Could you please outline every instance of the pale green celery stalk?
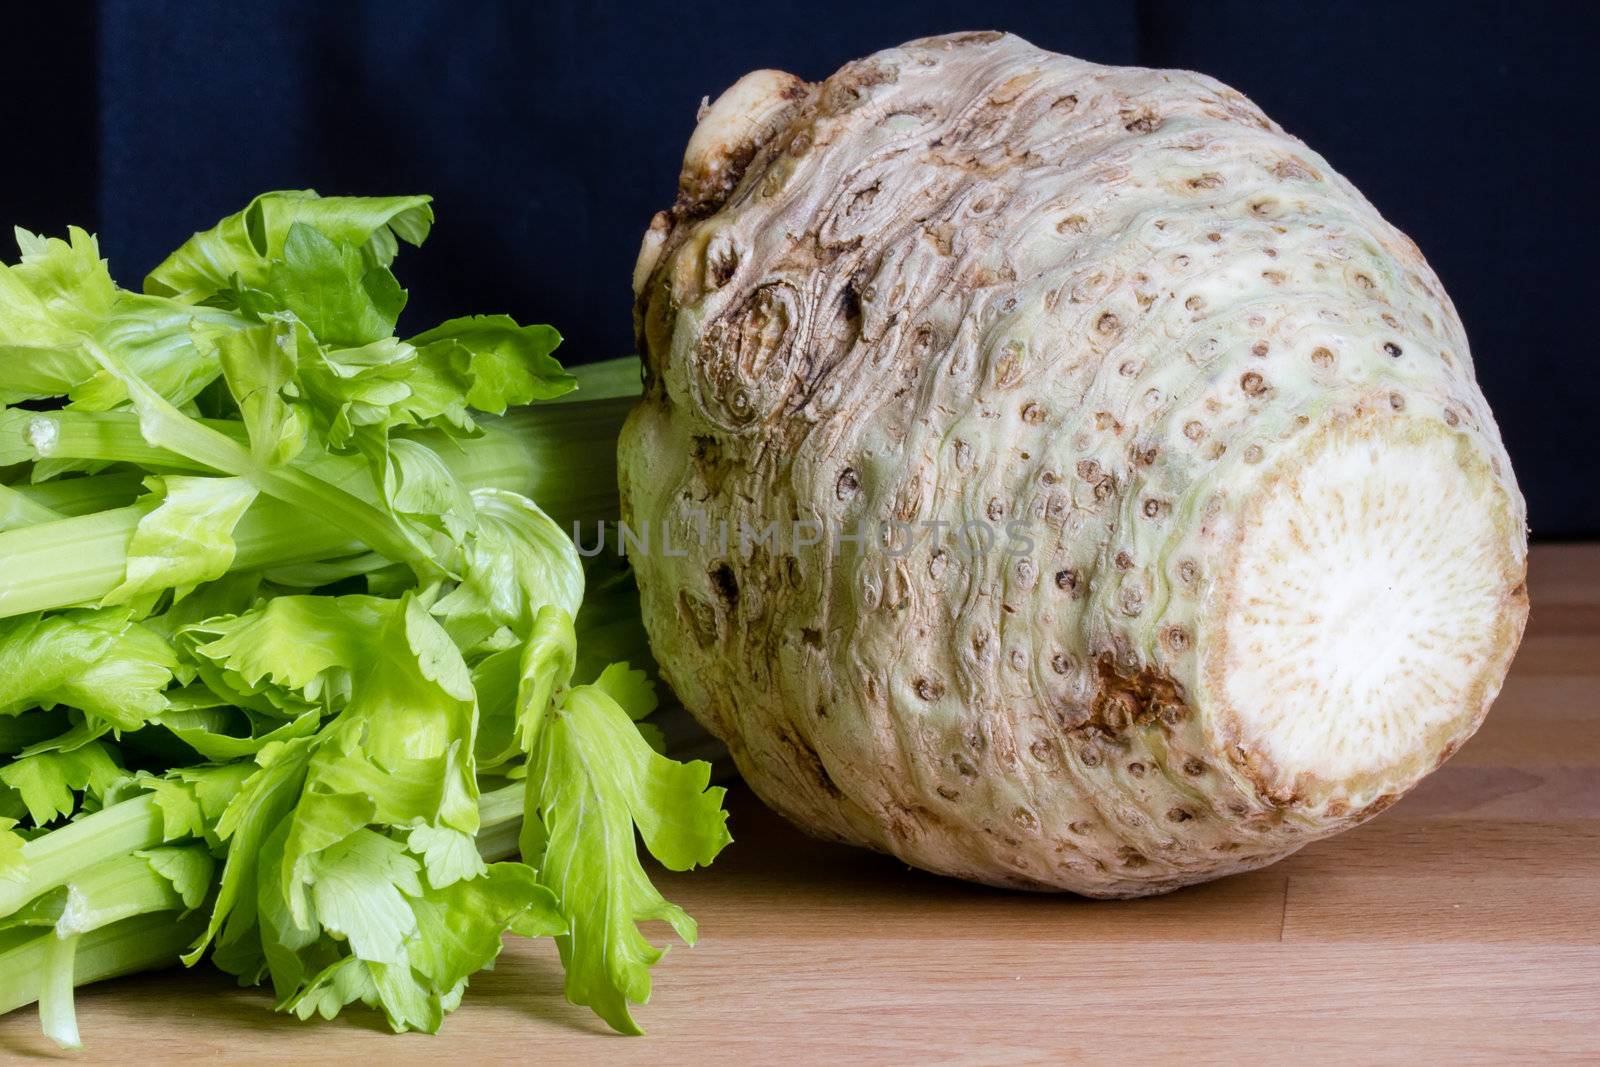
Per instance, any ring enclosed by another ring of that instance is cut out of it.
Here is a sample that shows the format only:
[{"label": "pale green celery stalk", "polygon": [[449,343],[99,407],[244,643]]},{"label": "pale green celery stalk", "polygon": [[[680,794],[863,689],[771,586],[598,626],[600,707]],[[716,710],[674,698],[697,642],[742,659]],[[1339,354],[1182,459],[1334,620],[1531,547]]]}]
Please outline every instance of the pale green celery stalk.
[{"label": "pale green celery stalk", "polygon": [[[78,935],[71,980],[76,987],[111,978],[178,964],[179,958],[205,928],[207,916],[203,908],[182,917],[170,911],[145,913]],[[0,1016],[38,1000],[47,970],[47,959],[58,938],[47,929],[37,937],[0,954]]]},{"label": "pale green celery stalk", "polygon": [[479,794],[479,830],[476,837],[476,845],[481,856],[488,861],[501,860],[516,853],[524,809],[525,786],[519,782]]},{"label": "pale green celery stalk", "polygon": [[[146,442],[140,432],[138,418],[130,413],[65,410],[45,412],[11,409],[0,412],[0,467],[45,458],[60,458],[132,463],[144,467],[204,472],[206,466]],[[243,423],[218,420],[195,420],[241,445],[246,443]]]},{"label": "pale green celery stalk", "polygon": [[[166,909],[133,915],[79,934],[74,968],[70,971],[72,985],[81,986],[108,978],[176,964],[204,928],[206,908],[180,918],[171,904]],[[54,974],[49,967],[52,942],[60,941],[52,930],[44,930],[36,937],[0,953],[0,1016],[37,1000]],[[480,794],[480,828],[476,841],[479,852],[489,862],[514,854],[523,811],[524,785],[515,783]],[[45,835],[24,849],[141,800],[151,800],[148,796],[120,804]],[[131,858],[132,852],[153,843],[128,843],[121,851]],[[65,878],[43,889],[65,883]]]},{"label": "pale green celery stalk", "polygon": [[[125,576],[127,546],[140,520],[155,506],[145,503],[0,533],[0,618],[97,602],[119,584]],[[235,527],[235,570],[310,561],[360,550],[343,532],[275,502],[257,501]]]},{"label": "pale green celery stalk", "polygon": [[637,395],[542,406],[523,410],[490,423],[491,428],[509,432],[526,450],[527,459],[521,472],[522,484],[515,489],[533,501],[569,533],[573,523],[589,523],[617,518],[620,508],[617,479],[616,443],[623,424],[637,399]]},{"label": "pale green celery stalk", "polygon": [[[417,436],[435,447],[455,475],[468,487],[502,488],[528,495],[561,524],[613,517],[617,512],[615,441],[632,401],[616,399],[579,404],[538,407],[486,423],[483,436],[461,442],[436,433]],[[152,504],[146,503],[0,532],[0,618],[98,601],[124,579],[128,540]],[[236,555],[231,569],[246,570],[308,562],[360,553],[365,547],[324,519],[321,510],[300,509],[266,496],[252,505],[235,529]],[[374,493],[362,464],[332,456],[311,468],[349,494]]]},{"label": "pale green celery stalk", "polygon": [[[37,946],[41,953],[36,985],[41,1027],[46,1035],[65,1048],[80,1048],[73,996],[74,986],[94,979],[77,977],[77,954],[86,935],[141,915],[162,914],[168,923],[186,908],[181,893],[143,855],[129,851],[73,875],[61,915],[52,926],[42,928],[35,938],[16,946],[6,957],[29,952]],[[9,958],[0,964],[8,976],[27,963]],[[11,991],[0,982],[0,998],[12,999],[27,995],[23,989]],[[189,848],[204,851],[205,845],[196,843]]]},{"label": "pale green celery stalk", "polygon": [[62,1048],[77,1049],[82,1047],[77,1026],[73,996],[76,956],[81,934],[58,935],[52,930],[44,934],[43,973],[40,980],[39,1013],[41,1030]]},{"label": "pale green celery stalk", "polygon": [[[0,465],[46,459],[83,460],[104,463],[124,462],[155,469],[235,473],[225,461],[237,459],[249,442],[243,423],[220,420],[194,420],[197,424],[238,446],[211,467],[146,443],[140,431],[138,417],[128,412],[61,412],[37,413],[12,411],[0,413]],[[365,456],[322,455],[304,463],[305,472],[341,491],[361,497],[363,504],[377,504],[371,469]],[[469,480],[526,460],[526,448],[520,441],[487,435],[471,443],[465,452],[456,448],[457,476]],[[423,434],[418,439],[437,448],[448,447],[450,439],[441,434]],[[64,479],[27,487],[32,490],[89,479]],[[29,415],[28,428],[21,429],[11,415]]]},{"label": "pale green celery stalk", "polygon": [[[148,860],[130,849],[72,876],[70,882],[77,899],[57,925],[63,930],[73,930],[80,934],[145,912],[183,910],[183,900],[171,881],[156,871]],[[192,848],[203,849],[203,845],[196,843]]]},{"label": "pale green celery stalk", "polygon": [[407,564],[424,584],[444,572],[418,537],[410,536],[380,507],[292,466],[264,467],[257,463],[248,448],[229,434],[187,416],[143,382],[129,374],[96,346],[86,342],[85,347],[105,368],[118,376],[135,400],[143,437],[207,468],[249,480],[263,493],[334,525],[395,561]]},{"label": "pale green celery stalk", "polygon": [[330,484],[297,467],[235,471],[255,483],[261,491],[302,516],[316,515],[319,522],[330,524],[343,532],[345,537],[356,539],[394,561],[406,563],[422,583],[445,576],[444,570],[420,542],[408,537],[385,511],[354,494],[330,490]]},{"label": "pale green celery stalk", "polygon": [[163,842],[163,818],[154,794],[142,794],[78,819],[24,843],[19,851],[23,877],[0,879],[0,917],[8,916],[38,895],[62,885],[95,866],[142,849],[155,847]]},{"label": "pale green celery stalk", "polygon": [[[509,430],[521,448],[515,457],[533,477],[526,484],[481,482],[519,490],[542,504],[546,490],[579,506],[569,509],[585,516],[614,498],[615,473],[614,434],[638,393],[638,361],[632,357],[574,369],[581,388],[557,405],[544,405],[485,423],[491,432],[464,445],[440,432],[423,432],[415,438],[443,453],[474,453],[473,468],[482,470],[490,448],[509,443],[495,438],[494,429]],[[137,416],[126,412],[33,412],[15,409],[0,412],[0,467],[46,458],[129,463],[158,470],[203,471],[210,469],[206,464],[148,444],[142,436]],[[307,465],[308,472],[354,495],[371,496],[366,463],[358,457],[330,456]],[[195,419],[196,424],[244,449],[248,442],[244,426],[238,421]],[[579,485],[595,488],[586,500],[572,493]],[[603,438],[594,433],[595,427],[607,431]]]},{"label": "pale green celery stalk", "polygon": [[17,528],[57,520],[65,516],[8,486],[0,484],[0,530]]},{"label": "pale green celery stalk", "polygon": [[77,516],[131,504],[142,491],[143,476],[138,473],[107,472],[101,474],[54,479],[36,484],[14,485],[10,487],[15,493],[62,516]]},{"label": "pale green celery stalk", "polygon": [[577,380],[577,390],[554,401],[560,403],[625,397],[637,399],[641,392],[641,363],[637,356],[628,356],[600,362],[563,368]]},{"label": "pale green celery stalk", "polygon": [[[13,409],[0,411],[0,466],[7,466],[44,457],[127,462],[149,467],[204,471],[207,466],[168,450],[149,445],[141,434],[137,417],[127,412],[95,412],[70,409],[48,412]],[[640,393],[640,363],[635,356],[568,369],[578,382],[576,391],[503,421],[517,421],[525,418],[558,420],[549,405],[581,405],[603,400],[636,400]],[[245,447],[249,443],[244,424],[234,420],[195,419],[191,420]]]}]

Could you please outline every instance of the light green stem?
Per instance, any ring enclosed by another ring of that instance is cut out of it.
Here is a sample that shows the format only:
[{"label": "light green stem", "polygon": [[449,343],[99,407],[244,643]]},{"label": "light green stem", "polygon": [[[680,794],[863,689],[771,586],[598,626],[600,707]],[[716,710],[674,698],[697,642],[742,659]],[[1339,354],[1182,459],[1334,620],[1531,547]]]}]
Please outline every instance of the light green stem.
[{"label": "light green stem", "polygon": [[74,998],[76,952],[82,935],[78,934],[60,937],[53,931],[47,931],[42,935],[43,971],[39,994],[39,1012],[41,1029],[62,1048],[77,1049],[82,1047],[76,1020]]},{"label": "light green stem", "polygon": [[[632,401],[618,399],[540,407],[488,423],[483,437],[458,442],[437,433],[418,436],[435,449],[466,486],[504,488],[529,496],[560,523],[591,521],[616,515],[615,440]],[[0,532],[0,618],[97,601],[124,579],[129,538],[153,504],[146,503]],[[253,504],[235,529],[234,571],[310,562],[359,553],[367,548],[321,514],[264,497]],[[373,493],[363,466],[344,457],[331,457],[312,468],[313,474],[353,497]]]},{"label": "light green stem", "polygon": [[[160,843],[159,809],[154,812],[155,834],[129,815],[146,816],[145,806],[154,808],[152,795],[144,795],[90,815],[26,844],[24,850],[44,844],[30,858],[28,884],[37,892],[49,891],[77,875],[114,895],[114,884],[142,878],[127,861],[134,851]],[[116,976],[174,965],[206,927],[207,907],[182,916],[175,892],[139,888],[136,893],[145,910],[125,918],[107,913],[110,921],[77,936],[75,967],[69,974],[69,989]],[[0,952],[0,1016],[40,999],[51,979],[60,977],[49,965],[61,939],[48,927],[32,938]],[[514,853],[522,816],[523,784],[513,783],[480,794],[480,829],[475,842],[484,860],[495,861]],[[49,878],[39,878],[40,863],[52,865]],[[131,834],[118,848],[117,834]],[[47,1033],[52,1033],[49,1020],[42,1019]],[[66,1010],[71,1012],[70,994]]]},{"label": "light green stem", "polygon": [[638,356],[628,356],[565,369],[577,379],[578,387],[573,393],[558,399],[558,403],[617,398],[637,399],[641,392],[641,364]]},{"label": "light green stem", "polygon": [[21,527],[59,520],[65,516],[28,496],[9,486],[0,485],[0,530]]},{"label": "light green stem", "polygon": [[0,880],[0,918],[9,915],[39,894],[67,883],[76,875],[106,861],[143,849],[155,847],[163,842],[162,814],[153,794],[142,794],[69,823],[25,843],[19,851],[24,878]]},{"label": "light green stem", "polygon": [[479,814],[480,824],[476,839],[477,848],[484,859],[488,861],[503,859],[516,853],[523,813],[524,789],[521,783],[514,783],[479,795]]},{"label": "light green stem", "polygon": [[131,504],[141,491],[143,476],[136,473],[109,472],[96,475],[49,480],[41,483],[11,486],[13,492],[63,516],[76,516]]},{"label": "light green stem", "polygon": [[[170,911],[144,913],[78,936],[71,982],[80,986],[115,977],[177,964],[183,951],[205,927],[205,915],[203,909],[182,917]],[[37,937],[0,954],[0,1015],[39,1000],[51,941],[58,941],[53,931],[45,930]]]}]

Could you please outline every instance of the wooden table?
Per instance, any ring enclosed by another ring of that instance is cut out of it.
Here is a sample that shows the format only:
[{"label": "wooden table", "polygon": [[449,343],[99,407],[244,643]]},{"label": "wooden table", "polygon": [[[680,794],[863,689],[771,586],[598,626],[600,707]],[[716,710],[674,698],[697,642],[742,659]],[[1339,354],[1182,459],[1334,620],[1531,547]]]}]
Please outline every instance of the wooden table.
[{"label": "wooden table", "polygon": [[[1600,551],[1600,546],[1537,548],[1532,569],[1533,622],[1501,699],[1477,738],[1396,808],[1351,833],[1313,846],[1270,869],[1146,901],[1109,903],[993,891],[914,872],[887,858],[810,841],[779,821],[742,790],[730,798],[736,844],[708,872],[661,876],[666,893],[700,919],[701,945],[674,949],[658,969],[656,998],[638,1016],[651,1034],[642,1040],[611,1036],[589,1013],[565,1004],[553,945],[513,941],[494,972],[479,976],[440,1037],[387,1035],[375,1014],[356,1011],[333,1023],[309,1025],[272,1013],[264,992],[232,989],[214,971],[176,972],[125,979],[81,994],[78,1013],[89,1061],[206,1063],[216,1059],[318,1063],[339,1057],[389,1063],[716,1063],[1132,1060],[1369,1062],[1443,1059],[1497,1062],[1600,1057]],[[52,1051],[28,1010],[0,1020],[0,1058]]]}]

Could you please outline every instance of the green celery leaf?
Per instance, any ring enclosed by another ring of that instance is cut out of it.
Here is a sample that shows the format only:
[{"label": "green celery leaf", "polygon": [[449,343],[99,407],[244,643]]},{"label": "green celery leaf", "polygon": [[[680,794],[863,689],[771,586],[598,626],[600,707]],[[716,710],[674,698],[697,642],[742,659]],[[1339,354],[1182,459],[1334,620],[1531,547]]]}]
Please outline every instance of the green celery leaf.
[{"label": "green celery leaf", "polygon": [[175,587],[181,592],[198,584],[219,578],[227,572],[235,557],[234,528],[259,493],[255,485],[239,477],[194,477],[170,475],[148,478],[148,485],[161,496],[161,504],[142,517],[129,543],[124,581],[103,598],[102,604],[123,604],[145,594]]},{"label": "green celery leaf", "polygon": [[331,731],[314,758],[309,772],[318,789],[327,793],[360,795],[372,805],[371,821],[404,827],[436,819],[454,782],[459,790],[459,741],[441,755],[415,758],[402,758],[381,766],[360,748],[358,737],[365,731],[365,723],[347,718]]},{"label": "green celery leaf", "polygon": [[[313,885],[318,875],[316,864],[321,853],[346,841],[375,819],[376,805],[373,796],[363,793],[330,793],[318,788],[308,788],[298,802],[288,824],[288,831],[283,843],[284,854],[279,875],[281,896],[287,902],[294,925],[303,928],[310,926],[311,902],[306,893],[306,888]],[[308,770],[308,783],[315,781],[317,762],[315,758]]]},{"label": "green celery leaf", "polygon": [[491,653],[472,663],[473,684],[478,698],[479,716],[475,756],[480,773],[493,771],[523,754],[517,722],[517,694],[521,678],[522,649],[513,647]]},{"label": "green celery leaf", "polygon": [[376,641],[393,613],[393,602],[362,595],[340,596],[287,595],[271,598],[239,616],[217,616],[181,629],[178,640],[195,658],[203,677],[215,692],[260,710],[295,709],[296,716],[311,705],[334,707],[349,699],[353,669],[375,654]]},{"label": "green celery leaf", "polygon": [[472,491],[477,523],[475,535],[463,546],[464,573],[458,586],[432,608],[461,647],[471,650],[486,642],[503,627],[520,636],[531,633],[536,616],[546,607],[555,607],[569,616],[575,615],[583,595],[584,571],[574,543],[559,526],[527,498],[504,490],[482,489]]},{"label": "green celery leaf", "polygon": [[477,830],[477,785],[470,753],[475,723],[475,700],[470,675],[455,645],[415,598],[409,594],[396,603],[372,639],[353,681],[349,702],[334,723],[316,739],[316,752],[308,767],[305,791],[296,808],[284,848],[282,893],[296,922],[306,922],[305,886],[315,895],[321,853],[357,834],[368,822],[412,826],[424,823],[471,834]]},{"label": "green celery leaf", "polygon": [[319,197],[314,191],[282,191],[259,195],[243,211],[222,220],[213,229],[196,234],[145,278],[145,292],[197,303],[231,288],[236,275],[243,286],[266,289],[272,262],[283,257],[290,231],[297,222],[309,226],[329,240],[360,246],[371,265],[388,267],[397,252],[397,238],[418,246],[425,240],[434,219],[428,196],[371,198]]},{"label": "green celery leaf", "polygon": [[36,826],[43,826],[59,816],[71,815],[78,807],[74,793],[85,792],[100,798],[128,775],[112,757],[110,749],[101,742],[92,742],[70,751],[38,753],[20,758],[0,769],[0,781],[18,792]]},{"label": "green celery leaf", "polygon": [[467,832],[477,831],[476,778],[470,757],[476,712],[470,674],[455,644],[415,597],[408,594],[401,600],[356,680],[349,705],[340,718],[348,730],[359,724],[364,734],[361,746],[366,757],[379,767],[397,769],[412,760],[441,760],[441,769],[448,769],[435,817],[426,819]]},{"label": "green celery leaf", "polygon": [[256,927],[258,860],[269,837],[279,829],[299,799],[312,744],[311,739],[302,739],[266,747],[255,757],[260,768],[242,784],[217,820],[215,833],[220,840],[228,843],[227,857],[208,926],[184,959],[191,965],[214,940],[220,949],[245,942],[245,936]]},{"label": "green celery leaf", "polygon": [[72,226],[66,240],[36,236],[19,228],[15,232],[21,255],[16,265],[0,264],[0,403],[62,395],[95,372],[95,365],[82,348],[84,338],[93,334],[110,311],[118,293],[94,236]]},{"label": "green celery leaf", "polygon": [[389,441],[383,463],[383,491],[385,501],[392,513],[445,530],[458,543],[476,523],[477,513],[474,498],[436,451],[415,440],[397,438]]},{"label": "green celery leaf", "polygon": [[[214,333],[242,328],[248,323],[234,313],[220,309],[192,306],[164,298],[119,291],[110,311],[93,336],[98,346],[114,355],[153,390],[177,406],[189,403],[216,379],[221,370],[214,351],[196,331]],[[70,381],[68,391],[74,409],[106,411],[124,404],[129,397],[121,380],[85,356],[87,374]]]},{"label": "green celery leaf", "polygon": [[451,375],[465,384],[464,394],[467,405],[475,410],[500,414],[509,406],[556,398],[576,389],[576,379],[565,371],[552,354],[562,341],[560,334],[548,325],[521,326],[508,315],[486,315],[453,319],[410,340],[422,352],[424,361],[436,367],[447,367]]},{"label": "green celery leaf", "polygon": [[199,766],[178,768],[169,774],[189,787],[198,803],[208,834],[214,832],[216,825],[236,797],[258,770],[257,765],[249,760],[223,765]]},{"label": "green celery leaf", "polygon": [[281,1001],[285,1000],[304,984],[308,975],[327,965],[328,957],[338,954],[310,912],[297,921],[283,893],[283,849],[290,825],[286,820],[270,835],[262,848],[258,863],[256,911],[260,928],[260,944],[275,991]]},{"label": "green celery leaf", "polygon": [[570,682],[576,659],[576,632],[571,617],[559,607],[547,605],[539,611],[523,651],[516,700],[515,721],[519,747],[526,752],[531,752],[554,695]]},{"label": "green celery leaf", "polygon": [[567,971],[567,996],[575,1003],[587,1005],[620,1032],[638,1033],[627,1004],[649,999],[651,967],[663,954],[640,933],[637,923],[649,919],[666,920],[687,943],[695,939],[695,922],[653,888],[638,858],[634,837],[635,825],[653,855],[670,869],[681,870],[710,862],[729,840],[721,788],[708,788],[710,766],[702,762],[679,764],[653,752],[640,736],[625,710],[601,688],[583,685],[571,690],[540,733],[528,775],[529,797],[536,804],[543,835],[540,880],[555,893],[572,932],[556,939]]},{"label": "green celery leaf", "polygon": [[407,963],[389,964],[363,961],[376,989],[378,1006],[382,1008],[393,1030],[403,1032],[414,1030],[429,1033],[436,1033],[441,1025],[445,1011],[460,1001],[455,989],[443,997],[422,982]]},{"label": "green celery leaf", "polygon": [[122,729],[135,729],[168,706],[162,693],[179,667],[173,650],[156,632],[135,622],[125,607],[25,615],[0,621],[0,714],[15,714],[36,706],[48,707],[59,704],[80,709]]},{"label": "green celery leaf", "polygon": [[93,332],[111,308],[117,290],[94,237],[78,227],[70,227],[67,240],[37,236],[19,228],[15,232],[21,256],[15,265],[0,264],[0,337],[8,347],[51,349],[75,349],[83,335]]},{"label": "green celery leaf", "polygon": [[493,963],[502,948],[501,934],[507,930],[529,937],[551,936],[567,933],[566,922],[549,890],[538,883],[534,870],[521,863],[503,862],[490,865],[483,876],[455,882],[445,887],[426,887],[423,893],[411,902],[420,935],[408,948],[409,963],[441,993],[453,989],[471,975]]},{"label": "green celery leaf", "polygon": [[162,847],[140,851],[135,854],[145,859],[153,870],[170,883],[173,890],[181,899],[186,909],[194,909],[202,904],[211,888],[215,865],[213,857],[201,847]]},{"label": "green celery leaf", "polygon": [[[566,923],[548,889],[538,884],[533,869],[518,863],[490,864],[481,875],[438,888],[422,881],[412,893],[409,873],[402,870],[399,891],[387,891],[374,862],[365,872],[364,891],[373,898],[360,916],[360,926],[377,925],[383,949],[396,948],[390,961],[371,960],[358,951],[327,965],[280,1005],[304,1019],[316,1013],[331,1019],[346,1005],[358,1001],[383,1010],[393,1030],[436,1032],[445,1014],[456,1007],[470,975],[491,965],[503,947],[502,935],[508,931],[532,937],[565,933]],[[408,921],[400,906],[408,908],[415,933],[395,947],[389,938]],[[293,961],[282,967],[285,977],[305,973],[300,958],[311,954],[302,945]]]},{"label": "green celery leaf", "polygon": [[369,266],[360,248],[350,243],[336,243],[303,222],[293,223],[284,242],[283,257],[269,266],[267,289],[289,310],[305,323],[320,342],[354,347],[391,337],[406,296],[386,266]]},{"label": "green celery leaf", "polygon": [[71,724],[66,730],[57,736],[40,741],[24,749],[18,754],[20,758],[46,752],[71,752],[113,731],[113,724],[92,716],[78,716],[69,712],[68,719]]},{"label": "green celery leaf", "polygon": [[382,434],[394,425],[417,422],[409,413],[418,367],[415,348],[390,336],[355,348],[318,348],[315,357],[303,361],[298,381],[306,402],[330,448],[340,450],[353,448],[363,429]]},{"label": "green celery leaf", "polygon": [[291,316],[273,315],[264,317],[260,325],[211,336],[226,383],[240,411],[247,430],[252,456],[263,466],[284,463],[298,455],[306,443],[306,428],[299,413],[286,401],[282,390],[294,380],[302,357],[316,358],[316,345],[301,322]]},{"label": "green celery leaf", "polygon": [[322,712],[317,707],[304,711],[297,717],[264,732],[245,735],[227,731],[225,723],[206,716],[206,709],[170,708],[155,721],[207,760],[226,762],[254,755],[269,744],[280,743],[314,734],[321,724]]},{"label": "green celery leaf", "polygon": [[594,683],[596,687],[604,691],[636,722],[646,717],[656,710],[658,701],[654,685],[643,670],[631,669],[627,663],[613,663],[604,669]]},{"label": "green celery leaf", "polygon": [[424,824],[411,829],[406,839],[408,849],[423,860],[428,884],[436,889],[442,889],[460,881],[476,878],[483,874],[487,869],[471,835],[449,827],[437,827]]},{"label": "green celery leaf", "polygon": [[155,777],[141,771],[135,778],[135,783],[152,794],[161,813],[163,826],[162,835],[164,840],[171,841],[191,836],[202,837],[208,824],[192,785],[180,780]]},{"label": "green celery leaf", "polygon": [[408,899],[422,894],[418,863],[399,842],[368,829],[361,829],[319,853],[314,859],[311,895],[321,927],[348,940],[353,953],[368,962],[403,963],[405,942],[416,934],[417,922]]},{"label": "green celery leaf", "polygon": [[[179,632],[199,622],[225,615],[230,616],[245,612],[259,602],[263,594],[261,575],[253,571],[235,571],[194,588],[188,595],[172,603],[164,610],[143,620],[143,624],[176,646],[185,643],[178,640]],[[192,703],[198,698],[196,694],[190,694],[191,706],[199,706]]]},{"label": "green celery leaf", "polygon": [[333,1020],[346,1005],[359,1001],[371,1007],[378,1007],[378,992],[367,965],[357,958],[346,956],[331,964],[313,978],[297,995],[283,1004],[283,1008],[306,1020],[314,1014],[328,1020]]},{"label": "green celery leaf", "polygon": [[91,338],[120,357],[131,370],[174,403],[186,403],[217,375],[217,364],[197,350],[189,334],[196,319],[220,327],[243,325],[237,316],[219,309],[199,308],[160,298],[116,290],[93,237],[73,227],[67,241],[40,238],[18,230],[23,259],[15,266],[0,265],[0,402],[71,395],[75,407],[105,411],[126,399],[119,382],[103,372],[82,345]]}]

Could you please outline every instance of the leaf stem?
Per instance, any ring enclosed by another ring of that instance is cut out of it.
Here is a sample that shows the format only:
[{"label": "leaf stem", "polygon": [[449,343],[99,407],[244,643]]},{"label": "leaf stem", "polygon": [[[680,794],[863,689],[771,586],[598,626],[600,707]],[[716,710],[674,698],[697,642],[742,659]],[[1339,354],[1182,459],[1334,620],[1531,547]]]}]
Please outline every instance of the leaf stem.
[{"label": "leaf stem", "polygon": [[[77,936],[77,944],[71,981],[76,987],[119,976],[177,964],[183,951],[205,927],[204,908],[180,917],[171,911],[143,913]],[[47,957],[57,936],[46,928],[38,936],[0,954],[0,1015],[39,1000]]]},{"label": "leaf stem", "polygon": [[[621,399],[545,406],[486,423],[483,436],[459,441],[436,432],[416,436],[435,450],[467,488],[499,487],[532,497],[560,524],[616,516],[615,440],[632,401]],[[124,579],[128,542],[152,503],[143,503],[0,532],[0,618],[98,601]],[[328,521],[323,498],[309,488],[294,504],[264,496],[251,506],[234,531],[236,550],[232,570],[241,571],[349,556],[365,550],[346,528]],[[351,496],[373,492],[362,460],[336,456],[316,461],[309,474]]]},{"label": "leaf stem", "polygon": [[163,843],[163,817],[154,795],[146,792],[54,829],[23,844],[20,850],[23,878],[0,880],[0,917],[9,915],[38,895],[66,883],[77,875],[105,861]]}]

